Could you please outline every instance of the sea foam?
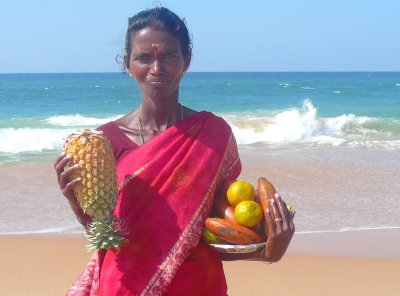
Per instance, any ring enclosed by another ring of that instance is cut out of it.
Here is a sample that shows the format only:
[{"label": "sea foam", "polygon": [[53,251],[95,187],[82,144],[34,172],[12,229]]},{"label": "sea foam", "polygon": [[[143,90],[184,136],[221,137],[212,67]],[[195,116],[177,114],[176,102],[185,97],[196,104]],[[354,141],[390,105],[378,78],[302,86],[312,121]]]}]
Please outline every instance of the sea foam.
[{"label": "sea foam", "polygon": [[69,134],[78,129],[85,128],[89,128],[93,129],[102,124],[119,118],[121,115],[103,118],[90,117],[86,117],[79,114],[71,115],[54,116],[40,120],[39,125],[46,126],[45,128],[37,127],[38,123],[32,122],[32,127],[16,128],[14,127],[0,128],[0,153],[14,153],[37,152],[41,152],[47,150],[58,150],[62,147],[64,140]]},{"label": "sea foam", "polygon": [[286,110],[280,111],[272,115],[260,116],[229,114],[221,114],[231,126],[236,138],[238,144],[252,144],[256,143],[275,144],[295,143],[302,144],[327,144],[335,146],[345,144],[352,145],[362,145],[370,147],[375,145],[379,148],[400,149],[400,145],[398,145],[400,138],[399,128],[400,124],[392,120],[389,125],[380,119],[364,116],[357,116],[353,114],[345,114],[335,117],[329,118],[319,117],[316,109],[310,100],[304,100],[301,108],[293,108]]},{"label": "sea foam", "polygon": [[39,152],[46,150],[52,150],[60,148],[62,144],[64,138],[68,135],[66,130],[54,129],[23,128],[4,128],[0,130],[0,152],[7,153],[37,152]]},{"label": "sea foam", "polygon": [[103,118],[89,117],[83,116],[79,114],[74,114],[76,115],[67,115],[53,116],[46,119],[43,121],[51,125],[56,126],[97,126],[108,122],[116,119],[122,116],[123,115],[119,115],[110,117]]},{"label": "sea foam", "polygon": [[[338,145],[357,146],[380,149],[400,149],[400,121],[395,119],[383,119],[364,116],[358,116],[354,114],[344,114],[334,117],[319,117],[317,109],[310,100],[306,99],[300,108],[293,108],[282,110],[249,113],[245,114],[237,113],[221,114],[231,126],[238,144],[249,145],[259,143],[267,145],[282,144],[321,145],[340,146]],[[83,128],[89,128],[93,129],[98,126],[121,117],[121,115],[105,117],[88,117],[78,114],[54,116],[43,119],[24,128],[10,127],[0,128],[0,153],[10,153],[41,152],[47,150],[57,150],[61,149],[64,139],[75,130]]]}]

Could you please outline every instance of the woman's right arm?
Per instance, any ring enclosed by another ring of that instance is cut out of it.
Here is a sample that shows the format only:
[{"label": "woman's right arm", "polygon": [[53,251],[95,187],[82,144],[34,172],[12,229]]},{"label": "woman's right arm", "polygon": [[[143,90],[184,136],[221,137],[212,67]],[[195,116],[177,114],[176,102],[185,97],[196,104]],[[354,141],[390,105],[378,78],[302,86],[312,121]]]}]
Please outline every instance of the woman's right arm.
[{"label": "woman's right arm", "polygon": [[72,210],[75,214],[79,222],[87,229],[88,225],[91,221],[91,217],[83,212],[83,211],[79,205],[76,198],[74,194],[74,187],[81,183],[81,178],[77,178],[69,181],[70,176],[78,169],[78,166],[73,166],[66,169],[66,165],[72,160],[72,156],[68,155],[64,152],[58,156],[54,163],[54,167],[56,172],[59,185],[63,195],[65,196],[69,203]]}]

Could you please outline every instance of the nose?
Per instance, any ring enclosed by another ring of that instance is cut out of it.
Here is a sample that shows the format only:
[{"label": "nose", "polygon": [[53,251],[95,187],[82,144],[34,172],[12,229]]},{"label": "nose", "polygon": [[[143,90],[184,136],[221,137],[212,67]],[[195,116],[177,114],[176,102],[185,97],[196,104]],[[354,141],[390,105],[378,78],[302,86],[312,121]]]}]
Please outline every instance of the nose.
[{"label": "nose", "polygon": [[157,75],[162,73],[163,69],[161,61],[157,58],[155,58],[151,66],[151,72],[153,75]]}]

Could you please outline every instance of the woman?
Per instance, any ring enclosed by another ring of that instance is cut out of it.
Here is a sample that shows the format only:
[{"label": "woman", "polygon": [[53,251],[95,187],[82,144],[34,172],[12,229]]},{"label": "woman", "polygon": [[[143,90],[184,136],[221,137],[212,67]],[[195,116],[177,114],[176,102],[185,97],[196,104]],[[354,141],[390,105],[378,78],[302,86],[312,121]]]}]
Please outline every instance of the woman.
[{"label": "woman", "polygon": [[[236,145],[231,129],[224,120],[207,111],[197,112],[181,105],[179,101],[179,83],[191,62],[191,44],[187,28],[182,20],[166,8],[159,7],[139,13],[130,19],[126,37],[126,50],[124,61],[126,69],[136,80],[140,88],[142,102],[139,107],[122,118],[99,127],[110,139],[116,159],[118,180],[121,187],[115,215],[122,218],[127,224],[129,242],[118,251],[96,252],[85,270],[67,294],[72,295],[227,295],[227,288],[220,255],[203,243],[201,239],[205,219],[210,215],[216,197],[224,202],[226,189],[239,175],[241,167]],[[278,195],[271,208],[283,222],[275,228],[270,222],[270,236],[264,254],[266,261],[278,261],[284,254],[294,232],[293,218]],[[68,178],[77,168],[64,168],[71,159],[69,156],[61,155],[54,164],[58,176],[60,187],[81,223],[85,226],[90,220],[79,207],[73,193],[73,187],[80,183],[79,179],[68,182]],[[243,257],[229,257],[225,259],[239,259]],[[258,253],[250,256],[260,258]]]}]

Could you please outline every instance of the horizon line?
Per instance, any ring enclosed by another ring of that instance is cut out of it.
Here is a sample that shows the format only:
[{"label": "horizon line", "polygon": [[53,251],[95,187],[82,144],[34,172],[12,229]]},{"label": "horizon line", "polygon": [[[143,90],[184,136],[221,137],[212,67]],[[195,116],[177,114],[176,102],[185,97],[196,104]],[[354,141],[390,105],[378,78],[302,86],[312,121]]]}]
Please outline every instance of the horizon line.
[{"label": "horizon line", "polygon": [[[286,70],[273,70],[269,71],[189,71],[186,73],[246,73],[400,73],[400,70],[375,70],[371,71],[365,70],[292,70],[294,71]],[[82,71],[75,72],[0,72],[0,75],[21,74],[127,74],[119,71],[96,71],[92,72]]]}]

